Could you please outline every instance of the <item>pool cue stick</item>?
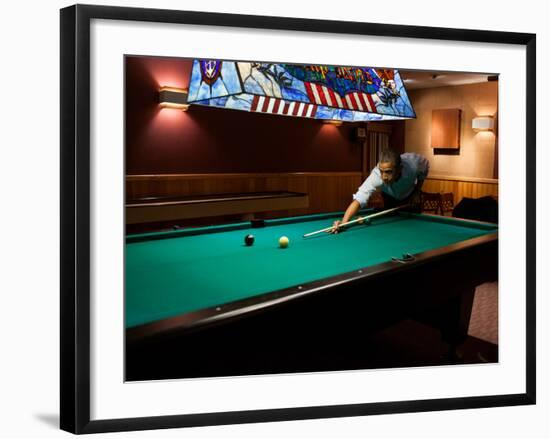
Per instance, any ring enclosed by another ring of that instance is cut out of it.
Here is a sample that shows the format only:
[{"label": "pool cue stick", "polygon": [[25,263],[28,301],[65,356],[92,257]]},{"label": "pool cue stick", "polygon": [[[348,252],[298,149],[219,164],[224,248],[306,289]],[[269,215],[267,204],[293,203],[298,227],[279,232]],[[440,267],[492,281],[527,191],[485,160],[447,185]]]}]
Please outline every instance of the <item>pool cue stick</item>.
[{"label": "pool cue stick", "polygon": [[[408,203],[404,205],[393,208],[388,209],[381,212],[376,213],[362,217],[340,224],[338,227],[346,226],[357,222],[366,220],[382,216],[395,211],[402,208],[410,206]],[[304,238],[332,230],[335,227],[333,226],[326,228],[303,235]]]}]

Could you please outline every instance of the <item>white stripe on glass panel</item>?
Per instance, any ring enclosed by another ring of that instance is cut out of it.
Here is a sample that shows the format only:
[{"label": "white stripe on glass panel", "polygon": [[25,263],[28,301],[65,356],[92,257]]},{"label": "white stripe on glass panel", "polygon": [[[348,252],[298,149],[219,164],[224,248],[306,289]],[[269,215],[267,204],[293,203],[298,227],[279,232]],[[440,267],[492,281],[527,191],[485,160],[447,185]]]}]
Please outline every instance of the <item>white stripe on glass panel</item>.
[{"label": "white stripe on glass panel", "polygon": [[266,112],[268,113],[272,113],[273,112],[273,108],[275,104],[276,100],[277,99],[271,98],[269,98],[269,100],[268,107]]}]

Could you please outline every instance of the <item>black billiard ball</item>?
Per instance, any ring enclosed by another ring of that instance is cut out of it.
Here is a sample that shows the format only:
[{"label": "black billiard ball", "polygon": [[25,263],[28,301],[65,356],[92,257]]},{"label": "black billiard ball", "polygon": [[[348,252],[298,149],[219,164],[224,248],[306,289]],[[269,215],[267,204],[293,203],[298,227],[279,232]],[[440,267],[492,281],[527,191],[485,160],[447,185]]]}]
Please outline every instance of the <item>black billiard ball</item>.
[{"label": "black billiard ball", "polygon": [[246,246],[249,246],[253,245],[254,241],[254,236],[251,234],[247,235],[246,234],[245,241]]}]

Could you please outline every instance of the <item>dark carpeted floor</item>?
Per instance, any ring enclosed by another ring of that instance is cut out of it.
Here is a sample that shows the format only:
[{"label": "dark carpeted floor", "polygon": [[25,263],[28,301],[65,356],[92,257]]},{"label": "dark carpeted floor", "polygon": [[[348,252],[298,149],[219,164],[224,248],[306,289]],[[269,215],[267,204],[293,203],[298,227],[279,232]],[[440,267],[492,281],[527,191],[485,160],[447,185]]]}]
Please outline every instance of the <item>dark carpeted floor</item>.
[{"label": "dark carpeted floor", "polygon": [[372,336],[364,346],[368,352],[368,357],[372,359],[371,368],[427,366],[432,365],[486,363],[498,362],[498,282],[482,284],[476,290],[469,330],[469,335],[466,341],[459,349],[457,359],[451,360],[448,355],[448,345],[442,342],[440,332],[426,325],[411,320],[407,320]]}]

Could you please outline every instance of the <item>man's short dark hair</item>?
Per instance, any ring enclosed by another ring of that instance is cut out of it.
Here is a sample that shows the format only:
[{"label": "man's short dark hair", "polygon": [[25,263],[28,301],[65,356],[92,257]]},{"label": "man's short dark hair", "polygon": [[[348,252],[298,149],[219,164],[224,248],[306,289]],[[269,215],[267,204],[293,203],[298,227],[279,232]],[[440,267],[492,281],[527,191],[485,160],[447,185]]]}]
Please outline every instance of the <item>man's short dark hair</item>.
[{"label": "man's short dark hair", "polygon": [[379,163],[391,163],[393,164],[395,168],[399,168],[401,165],[401,157],[399,153],[398,153],[394,150],[390,148],[385,148],[381,150],[380,156]]}]

